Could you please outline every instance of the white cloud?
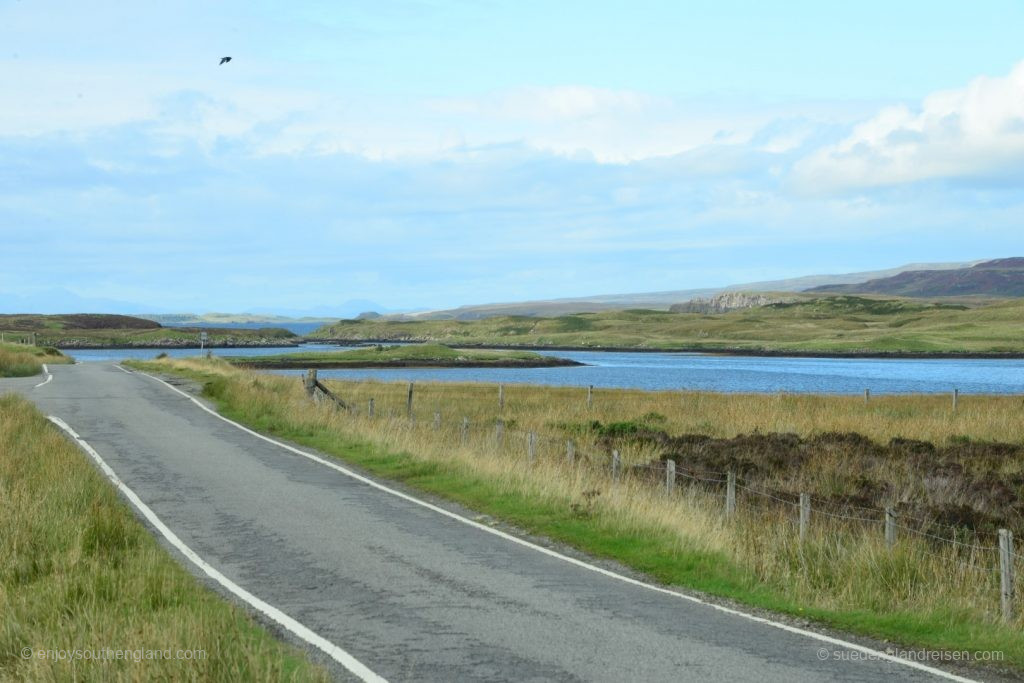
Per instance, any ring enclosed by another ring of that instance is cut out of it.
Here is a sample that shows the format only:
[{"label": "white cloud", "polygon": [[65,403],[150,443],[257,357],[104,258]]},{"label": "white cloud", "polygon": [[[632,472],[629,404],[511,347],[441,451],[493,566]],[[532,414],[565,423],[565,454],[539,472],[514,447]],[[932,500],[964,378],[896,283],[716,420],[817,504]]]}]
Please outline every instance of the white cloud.
[{"label": "white cloud", "polygon": [[[86,136],[125,125],[143,125],[160,134],[165,155],[173,155],[177,147],[195,144],[206,150],[225,140],[243,146],[257,156],[272,154],[303,155],[353,154],[372,160],[423,159],[466,160],[482,149],[512,146],[561,157],[615,164],[675,155],[711,144],[749,145],[758,132],[775,120],[794,115],[803,105],[765,106],[673,98],[631,90],[616,90],[577,85],[547,87],[529,86],[459,97],[439,97],[353,92],[292,82],[291,73],[262,64],[241,63],[229,71],[210,64],[188,64],[180,70],[129,63],[52,63],[0,60],[0,136],[43,136],[57,132]],[[808,129],[784,129],[761,147],[770,152],[786,151],[799,144]],[[823,117],[835,117],[835,105]],[[811,104],[820,116],[821,104]]]},{"label": "white cloud", "polygon": [[1006,77],[978,77],[961,89],[937,92],[925,98],[918,107],[896,106],[883,109],[873,117],[856,126],[848,137],[836,144],[822,148],[795,165],[795,177],[802,188],[818,190],[877,187],[931,179],[977,177],[1007,171],[1024,164],[1024,62],[1020,62]]},{"label": "white cloud", "polygon": [[519,88],[478,97],[446,98],[434,100],[432,105],[439,112],[461,115],[473,115],[499,119],[549,122],[554,121],[571,121],[604,115],[641,112],[666,103],[652,96],[633,91],[619,91],[576,85],[567,86]]},{"label": "white cloud", "polygon": [[602,163],[623,163],[684,153],[710,144],[746,143],[764,126],[780,115],[774,107],[738,107],[723,103],[714,104],[650,94],[631,90],[614,90],[578,85],[524,87],[467,97],[433,99],[425,103],[428,109],[447,120],[461,131],[463,140],[470,146],[515,142],[535,150],[570,158],[586,158]]}]

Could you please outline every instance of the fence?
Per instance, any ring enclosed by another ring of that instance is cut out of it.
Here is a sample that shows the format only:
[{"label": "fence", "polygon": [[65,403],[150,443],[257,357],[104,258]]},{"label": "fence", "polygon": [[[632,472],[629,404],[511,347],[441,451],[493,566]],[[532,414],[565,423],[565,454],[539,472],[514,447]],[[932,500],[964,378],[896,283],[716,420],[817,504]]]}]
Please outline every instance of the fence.
[{"label": "fence", "polygon": [[[889,551],[894,552],[902,537],[918,537],[931,546],[943,545],[956,551],[961,569],[991,578],[998,576],[1001,618],[1007,623],[1015,619],[1016,589],[1016,562],[1024,559],[1014,548],[1014,533],[1008,529],[1000,529],[986,541],[986,535],[977,531],[904,514],[893,507],[875,508],[846,504],[839,506],[805,492],[792,493],[764,490],[747,481],[734,470],[719,471],[686,469],[670,458],[654,463],[624,466],[619,451],[599,452],[582,448],[577,440],[509,427],[510,420],[503,417],[474,422],[464,415],[446,422],[441,411],[435,408],[430,425],[431,432],[453,429],[460,445],[467,445],[474,434],[481,443],[490,442],[493,449],[520,454],[531,466],[541,458],[605,472],[610,484],[617,485],[627,478],[662,488],[667,496],[679,495],[683,490],[698,489],[711,496],[720,496],[723,516],[727,519],[735,518],[741,509],[765,513],[769,507],[793,520],[796,537],[803,544],[811,532],[818,517],[839,523],[855,525],[867,533],[878,533]],[[364,410],[339,398],[317,380],[315,369],[302,378],[308,394],[317,402],[329,400],[349,414],[372,420],[387,420],[394,429],[415,429],[419,427],[414,410],[415,383],[408,383],[404,410],[379,411],[374,398],[368,400]],[[499,384],[497,403],[499,416],[505,407],[505,387]],[[593,386],[587,388],[585,401],[588,408],[593,405]],[[959,393],[954,391],[952,409],[957,410]],[[870,393],[865,391],[865,402],[870,401]],[[927,554],[939,555],[925,548]]]}]

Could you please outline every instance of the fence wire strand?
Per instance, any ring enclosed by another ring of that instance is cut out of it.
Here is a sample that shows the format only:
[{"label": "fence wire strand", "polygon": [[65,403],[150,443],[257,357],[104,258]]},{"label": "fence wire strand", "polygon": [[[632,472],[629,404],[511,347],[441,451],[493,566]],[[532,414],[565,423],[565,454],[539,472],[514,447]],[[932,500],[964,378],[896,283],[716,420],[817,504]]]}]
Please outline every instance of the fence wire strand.
[{"label": "fence wire strand", "polygon": [[[976,538],[991,537],[994,532],[967,529],[894,511],[896,528],[908,533],[972,552],[999,552],[999,547],[960,541],[909,526],[901,522],[915,522],[927,529],[940,528],[959,533],[970,533]],[[493,422],[455,421],[456,428],[468,438],[471,434],[482,435],[494,429],[498,446],[503,438],[528,440],[533,435],[536,457],[542,444],[556,447],[566,454],[567,439],[539,432],[508,428],[505,420],[498,418]],[[812,514],[850,522],[884,524],[886,510],[853,504],[836,504],[811,495]],[[727,484],[729,473],[710,470],[696,471],[677,464],[675,472],[676,484],[681,480],[717,485]],[[431,420],[421,421],[393,409],[385,411],[378,407],[373,418],[367,414],[365,419],[388,420],[393,428],[408,430],[435,424]],[[611,454],[595,452],[582,447],[574,442],[574,459],[592,465],[610,466]],[[800,503],[750,486],[748,482],[736,480],[736,488],[759,498],[768,499],[792,508],[799,508]],[[660,466],[649,463],[622,467],[624,472],[640,470],[655,472],[665,472],[664,462]],[[847,514],[851,509],[877,514],[878,518]],[[966,568],[989,572],[993,568],[984,568],[954,560]],[[930,555],[949,561],[949,557],[927,550],[922,550]],[[1014,551],[1010,556],[1024,562],[1024,554]],[[364,417],[354,406],[350,411],[355,417]],[[442,419],[441,428],[448,426]],[[501,432],[496,432],[499,425],[503,426]],[[504,435],[498,439],[497,433]]]}]

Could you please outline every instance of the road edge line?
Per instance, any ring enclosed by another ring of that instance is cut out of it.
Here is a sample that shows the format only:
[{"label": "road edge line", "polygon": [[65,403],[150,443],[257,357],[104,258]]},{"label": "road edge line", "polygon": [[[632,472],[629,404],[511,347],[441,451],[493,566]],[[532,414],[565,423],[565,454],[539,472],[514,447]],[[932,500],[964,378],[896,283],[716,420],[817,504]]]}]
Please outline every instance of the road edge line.
[{"label": "road edge line", "polygon": [[96,463],[104,474],[131,503],[161,534],[167,541],[207,575],[227,590],[298,638],[324,652],[351,673],[367,683],[386,683],[386,679],[375,673],[346,651],[275,607],[257,597],[229,579],[202,558],[188,546],[125,484],[96,451],[61,418],[50,415],[47,419],[70,436]]},{"label": "road edge line", "polygon": [[39,388],[49,383],[53,379],[53,375],[49,372],[47,364],[42,364],[43,371],[46,373],[46,379],[42,382],[34,386],[33,388]]},{"label": "road edge line", "polygon": [[189,400],[206,412],[249,434],[274,445],[328,467],[370,486],[501,538],[580,567],[626,583],[709,607],[718,611],[843,648],[860,652],[875,658],[922,671],[945,679],[962,683],[977,683],[976,679],[971,679],[910,660],[903,659],[872,648],[761,617],[642,581],[596,566],[493,528],[381,484],[342,466],[259,433],[218,413],[190,395],[156,376],[137,369],[133,374],[142,375],[160,383]]}]

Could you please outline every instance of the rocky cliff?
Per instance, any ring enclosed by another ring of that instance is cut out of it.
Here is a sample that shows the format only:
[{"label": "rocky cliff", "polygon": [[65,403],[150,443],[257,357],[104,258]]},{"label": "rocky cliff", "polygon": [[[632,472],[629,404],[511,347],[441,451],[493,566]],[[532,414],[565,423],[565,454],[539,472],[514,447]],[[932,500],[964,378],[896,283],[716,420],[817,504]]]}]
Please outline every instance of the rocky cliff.
[{"label": "rocky cliff", "polygon": [[734,310],[743,309],[778,303],[789,303],[795,301],[795,297],[789,297],[772,294],[745,292],[726,292],[710,298],[695,298],[687,302],[672,305],[669,310],[678,313],[718,314]]}]

